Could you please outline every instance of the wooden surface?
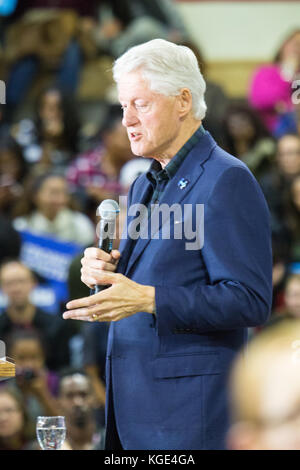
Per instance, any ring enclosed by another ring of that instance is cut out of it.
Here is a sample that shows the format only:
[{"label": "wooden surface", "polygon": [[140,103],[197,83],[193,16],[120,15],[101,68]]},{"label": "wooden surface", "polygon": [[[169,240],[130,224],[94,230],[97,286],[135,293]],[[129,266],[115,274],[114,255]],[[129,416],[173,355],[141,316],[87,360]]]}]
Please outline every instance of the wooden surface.
[{"label": "wooden surface", "polygon": [[249,86],[254,73],[258,66],[262,65],[262,63],[258,61],[216,61],[214,62],[207,62],[206,73],[207,78],[222,86],[224,90],[228,95],[229,97],[236,98],[242,98],[248,96]]},{"label": "wooden surface", "polygon": [[0,379],[15,377],[15,365],[12,359],[8,358],[5,360],[0,360]]}]

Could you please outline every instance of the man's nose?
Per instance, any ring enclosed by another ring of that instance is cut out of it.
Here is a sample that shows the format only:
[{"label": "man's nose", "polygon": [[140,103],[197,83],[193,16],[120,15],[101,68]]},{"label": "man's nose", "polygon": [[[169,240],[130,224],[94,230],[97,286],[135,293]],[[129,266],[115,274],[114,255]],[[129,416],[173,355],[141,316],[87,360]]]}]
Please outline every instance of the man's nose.
[{"label": "man's nose", "polygon": [[123,126],[128,127],[132,126],[138,123],[138,118],[135,112],[131,108],[127,108],[123,110],[123,117],[122,122]]}]

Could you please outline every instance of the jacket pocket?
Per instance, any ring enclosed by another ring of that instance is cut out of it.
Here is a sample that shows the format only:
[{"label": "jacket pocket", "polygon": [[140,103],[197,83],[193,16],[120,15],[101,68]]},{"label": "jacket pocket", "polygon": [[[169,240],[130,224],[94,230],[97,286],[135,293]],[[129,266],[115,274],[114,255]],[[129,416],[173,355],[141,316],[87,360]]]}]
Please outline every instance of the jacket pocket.
[{"label": "jacket pocket", "polygon": [[170,378],[200,375],[218,374],[221,372],[220,355],[218,352],[212,352],[210,353],[206,352],[202,354],[198,353],[185,355],[170,355],[158,356],[153,362],[153,374],[155,378]]}]

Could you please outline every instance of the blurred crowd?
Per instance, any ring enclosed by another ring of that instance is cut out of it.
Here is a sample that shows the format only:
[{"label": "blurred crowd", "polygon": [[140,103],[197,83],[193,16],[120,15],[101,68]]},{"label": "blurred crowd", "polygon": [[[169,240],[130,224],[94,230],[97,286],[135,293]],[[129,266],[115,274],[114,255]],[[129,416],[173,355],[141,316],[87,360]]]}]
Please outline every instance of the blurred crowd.
[{"label": "blurred crowd", "polygon": [[[270,209],[273,251],[273,309],[268,325],[250,332],[254,344],[253,363],[268,363],[268,350],[284,357],[286,344],[272,349],[279,335],[290,339],[299,326],[300,316],[300,103],[300,94],[294,84],[300,76],[300,30],[290,32],[278,51],[274,51],[274,60],[257,68],[250,81],[247,95],[238,99],[230,98],[220,85],[208,80],[204,53],[193,42],[172,0],[73,0],[49,1],[29,0],[25,2],[7,1],[0,8],[0,36],[1,78],[6,84],[6,103],[0,107],[0,338],[5,341],[8,355],[16,361],[16,378],[0,383],[0,449],[38,449],[35,433],[35,420],[38,415],[64,415],[68,427],[64,449],[103,449],[105,430],[104,416],[105,394],[105,356],[108,325],[104,323],[82,323],[71,320],[64,321],[61,315],[69,299],[90,294],[80,280],[80,259],[85,248],[96,243],[97,207],[104,199],[125,196],[134,179],[149,168],[149,160],[135,157],[131,151],[112,83],[102,99],[95,105],[83,115],[78,89],[84,63],[105,57],[111,62],[131,46],[159,37],[190,47],[195,53],[207,83],[206,99],[208,111],[203,124],[221,147],[246,163],[259,182]],[[248,398],[255,380],[262,381],[263,374],[244,376],[239,368],[234,380],[237,422],[231,431],[228,445],[232,448],[251,448],[284,445],[300,449],[299,433],[290,440],[287,433],[281,443],[272,435],[253,434],[253,428],[278,422],[271,406],[265,417],[259,416],[260,397],[248,407],[238,393],[249,380]],[[33,97],[32,90],[45,70],[52,80]],[[299,413],[299,409],[287,393],[284,400],[289,400],[292,411],[283,410],[282,414],[293,421],[293,413]],[[275,389],[281,373],[280,367],[269,380]],[[295,369],[285,371],[288,381],[295,375]],[[99,74],[99,89],[104,86]]]}]

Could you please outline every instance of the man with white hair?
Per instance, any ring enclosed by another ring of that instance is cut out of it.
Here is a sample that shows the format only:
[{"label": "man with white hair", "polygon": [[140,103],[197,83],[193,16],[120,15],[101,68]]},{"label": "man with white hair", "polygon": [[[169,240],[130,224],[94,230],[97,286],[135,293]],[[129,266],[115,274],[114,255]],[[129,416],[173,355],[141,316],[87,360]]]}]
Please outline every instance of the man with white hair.
[{"label": "man with white hair", "polygon": [[202,125],[206,110],[204,96],[205,84],[194,55],[189,48],[158,39],[130,49],[115,62],[113,69],[123,113],[123,124],[127,129],[132,151],[136,155],[153,159],[150,169],[132,183],[128,199],[127,230],[118,250],[108,254],[96,248],[87,249],[82,260],[82,281],[90,287],[96,284],[111,285],[107,289],[90,297],[69,302],[64,317],[82,320],[111,322],[107,349],[107,449],[223,449],[229,422],[227,406],[228,398],[226,386],[231,363],[236,353],[245,343],[247,328],[261,325],[268,317],[272,298],[270,236],[267,206],[258,184],[246,166],[240,161],[222,150]]}]

